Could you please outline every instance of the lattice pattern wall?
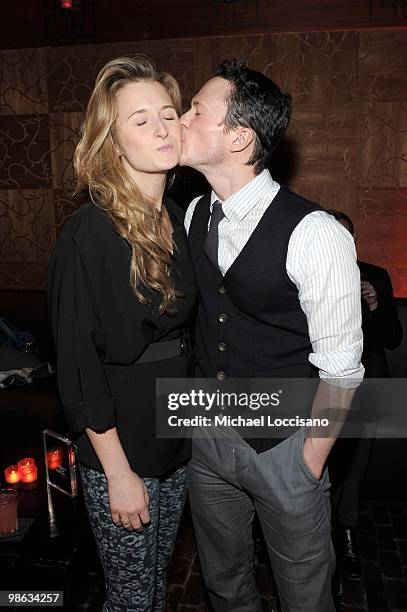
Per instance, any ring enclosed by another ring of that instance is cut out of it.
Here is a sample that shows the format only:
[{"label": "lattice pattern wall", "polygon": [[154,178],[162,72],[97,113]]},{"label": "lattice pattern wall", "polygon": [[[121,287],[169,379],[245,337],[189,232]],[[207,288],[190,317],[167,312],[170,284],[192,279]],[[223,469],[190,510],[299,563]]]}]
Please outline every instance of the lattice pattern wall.
[{"label": "lattice pattern wall", "polygon": [[285,143],[275,161],[278,173],[287,176],[291,187],[325,206],[345,210],[354,220],[357,229],[359,257],[390,269],[396,295],[407,297],[407,74],[405,59],[407,52],[407,30],[372,32],[323,32],[308,34],[285,34],[220,37],[5,51],[0,52],[0,281],[2,288],[43,288],[48,255],[58,232],[74,208],[69,195],[74,186],[71,160],[86,103],[98,68],[106,61],[123,53],[142,51],[152,55],[160,65],[174,74],[180,82],[185,103],[224,58],[236,56],[248,58],[250,65],[267,73],[294,96],[294,115]]}]

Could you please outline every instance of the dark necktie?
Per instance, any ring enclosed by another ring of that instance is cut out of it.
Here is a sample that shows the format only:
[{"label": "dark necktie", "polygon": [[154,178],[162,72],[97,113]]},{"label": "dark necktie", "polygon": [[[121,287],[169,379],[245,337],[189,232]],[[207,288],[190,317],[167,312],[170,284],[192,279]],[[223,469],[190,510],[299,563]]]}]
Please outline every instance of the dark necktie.
[{"label": "dark necktie", "polygon": [[206,254],[214,266],[218,269],[218,242],[219,244],[218,226],[220,222],[225,216],[225,215],[222,209],[222,205],[220,201],[216,200],[213,204],[212,211],[209,228],[206,240],[204,246],[204,250]]}]

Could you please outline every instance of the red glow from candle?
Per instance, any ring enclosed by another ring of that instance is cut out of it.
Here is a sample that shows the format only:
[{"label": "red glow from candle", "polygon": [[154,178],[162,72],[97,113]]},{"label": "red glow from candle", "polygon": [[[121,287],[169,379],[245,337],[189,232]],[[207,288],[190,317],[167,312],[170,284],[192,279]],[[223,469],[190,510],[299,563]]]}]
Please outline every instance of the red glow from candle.
[{"label": "red glow from candle", "polygon": [[21,480],[21,476],[20,474],[18,465],[12,465],[4,469],[6,482],[10,484],[15,484],[20,482]]},{"label": "red glow from candle", "polygon": [[25,488],[28,490],[36,488],[37,485],[38,471],[34,458],[22,458],[18,463],[19,473],[20,473],[23,489]]},{"label": "red glow from candle", "polygon": [[72,0],[61,0],[61,8],[64,9],[72,10]]},{"label": "red glow from candle", "polygon": [[70,447],[69,452],[69,463],[70,467],[75,466],[75,453],[72,447],[71,449]]},{"label": "red glow from candle", "polygon": [[22,467],[20,471],[21,473],[21,479],[23,483],[31,483],[36,481],[38,476],[38,470],[36,465],[34,463],[34,465]]},{"label": "red glow from candle", "polygon": [[36,466],[35,460],[32,458],[22,458],[18,463],[18,468],[20,472],[20,476],[22,473],[22,469],[26,467],[31,467]]},{"label": "red glow from candle", "polygon": [[56,470],[58,468],[62,465],[63,456],[62,455],[62,449],[60,448],[56,448],[54,449],[50,449],[47,453],[47,462],[48,468],[52,470]]}]

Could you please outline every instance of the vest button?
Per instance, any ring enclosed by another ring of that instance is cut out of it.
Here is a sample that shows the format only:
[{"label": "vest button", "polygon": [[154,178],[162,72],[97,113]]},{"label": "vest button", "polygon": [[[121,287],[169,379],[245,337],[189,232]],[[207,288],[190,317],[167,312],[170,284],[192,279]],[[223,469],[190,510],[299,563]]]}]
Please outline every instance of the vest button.
[{"label": "vest button", "polygon": [[223,313],[221,313],[220,315],[219,313],[218,319],[220,323],[223,323],[227,321],[227,314]]},{"label": "vest button", "polygon": [[218,350],[222,352],[223,352],[227,349],[227,345],[223,342],[220,342],[218,346]]},{"label": "vest button", "polygon": [[224,285],[220,285],[218,288],[218,293],[224,295],[222,294],[226,294],[226,289]]},{"label": "vest button", "polygon": [[224,380],[226,377],[226,375],[224,371],[219,371],[218,373],[217,371],[216,378],[219,380]]}]

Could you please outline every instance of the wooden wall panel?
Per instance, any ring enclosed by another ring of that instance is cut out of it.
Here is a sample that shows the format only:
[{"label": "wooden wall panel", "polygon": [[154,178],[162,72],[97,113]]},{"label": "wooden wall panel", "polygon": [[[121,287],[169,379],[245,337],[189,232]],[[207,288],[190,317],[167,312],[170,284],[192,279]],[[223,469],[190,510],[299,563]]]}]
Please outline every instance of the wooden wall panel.
[{"label": "wooden wall panel", "polygon": [[0,24],[0,48],[24,48],[110,43],[127,40],[145,41],[215,36],[244,35],[263,33],[353,30],[386,28],[407,26],[406,0],[152,0],[82,0],[75,11],[64,11],[58,8],[58,0],[29,0],[5,1]]},{"label": "wooden wall panel", "polygon": [[[282,34],[251,34],[236,36],[177,39],[4,51],[0,55],[0,285],[9,288],[40,288],[44,286],[46,262],[56,236],[75,208],[70,195],[75,187],[72,158],[84,112],[98,69],[108,60],[124,53],[145,52],[153,56],[159,65],[173,73],[181,84],[185,108],[200,85],[211,76],[217,65],[227,57],[246,57],[250,66],[266,73],[293,95],[293,118],[285,139],[273,158],[272,171],[277,178],[285,180],[292,188],[330,208],[342,209],[352,217],[357,228],[359,257],[389,268],[397,295],[407,297],[407,258],[405,246],[407,234],[407,70],[403,62],[407,45],[407,31],[349,31]],[[187,181],[180,191],[185,200],[200,187]]]},{"label": "wooden wall panel", "polygon": [[52,190],[38,188],[30,190],[22,189],[0,190],[0,236],[1,254],[0,287],[7,288],[38,289],[44,287],[45,275],[49,254],[55,241],[56,235],[54,208],[54,195]]},{"label": "wooden wall panel", "polygon": [[84,112],[76,112],[66,113],[50,113],[50,143],[52,166],[53,171],[52,178],[52,185],[54,190],[63,190],[68,193],[75,189],[75,180],[72,161],[80,130],[84,117]]},{"label": "wooden wall panel", "polygon": [[357,247],[364,259],[384,266],[390,271],[396,295],[407,298],[407,265],[406,248],[407,226],[407,189],[398,188],[396,189],[359,189],[357,203],[354,207],[353,214],[358,234]]},{"label": "wooden wall panel", "polygon": [[389,32],[379,31],[359,32],[359,54],[357,87],[360,101],[370,102],[381,101],[407,101],[407,72],[406,68],[407,48],[407,41],[406,30]]},{"label": "wooden wall panel", "polygon": [[45,51],[41,49],[23,49],[0,53],[1,60],[0,69],[0,115],[43,113],[48,112],[47,84],[45,70]]},{"label": "wooden wall panel", "polygon": [[49,137],[49,116],[44,114],[18,115],[0,115],[1,150],[0,155],[1,162],[0,167],[0,189],[33,188],[39,186],[44,189],[51,187],[51,167]]}]

